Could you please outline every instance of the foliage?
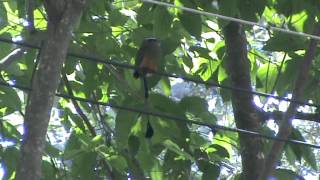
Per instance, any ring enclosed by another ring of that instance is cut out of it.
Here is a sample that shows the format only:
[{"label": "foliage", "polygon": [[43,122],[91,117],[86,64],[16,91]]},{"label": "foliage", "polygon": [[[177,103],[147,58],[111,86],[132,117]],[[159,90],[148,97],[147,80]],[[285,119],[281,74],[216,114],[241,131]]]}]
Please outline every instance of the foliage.
[{"label": "foliage", "polygon": [[[156,179],[216,179],[220,177],[239,177],[238,172],[232,170],[240,168],[240,163],[233,159],[233,155],[238,155],[239,146],[236,133],[212,132],[191,124],[120,109],[82,102],[77,102],[95,130],[96,135],[89,132],[87,123],[75,108],[74,102],[67,99],[57,98],[48,132],[48,140],[42,165],[44,179],[102,179],[107,176],[117,179],[146,176]],[[165,72],[206,81],[216,82],[222,85],[229,85],[229,79],[224,62],[225,48],[221,30],[229,22],[176,9],[142,3],[137,0],[119,0],[109,1],[93,0],[89,4],[74,35],[69,51],[75,54],[90,55],[114,62],[133,65],[135,54],[142,40],[147,37],[156,37],[162,40],[165,57],[162,65]],[[223,111],[223,106],[212,112],[208,110],[208,100],[213,99],[222,104],[221,97],[226,106],[230,100],[230,91],[223,89],[216,91],[215,97],[201,96],[187,96],[180,99],[170,96],[174,82],[171,78],[155,76],[148,78],[153,89],[148,104],[144,102],[141,82],[132,78],[132,70],[77,57],[69,56],[64,67],[64,73],[68,76],[69,82],[62,82],[58,92],[67,94],[66,86],[69,83],[75,96],[112,104],[186,118],[196,121],[214,124],[225,122],[217,112]],[[308,43],[307,39],[282,33],[247,27],[249,57],[251,64],[251,78],[256,90],[283,95],[289,95]],[[299,0],[224,0],[220,2],[200,0],[168,0],[167,2],[252,21],[258,21],[272,25],[310,33],[316,20],[320,18],[319,7],[316,0],[307,1]],[[1,139],[0,150],[1,166],[5,171],[5,179],[13,177],[17,163],[19,143],[21,139],[21,121],[15,119],[24,115],[28,92],[6,87],[0,85],[0,95]],[[26,26],[26,1],[0,1],[0,36],[5,38],[20,39],[36,42],[36,36],[31,39]],[[311,148],[287,144],[285,151],[285,161],[288,165],[277,171],[276,177],[296,177],[301,168],[297,162],[307,166],[310,173],[317,173],[319,162]],[[1,80],[26,87],[30,85],[38,51],[34,49],[26,49],[26,53],[1,71]],[[320,95],[318,90],[319,64],[319,51],[309,77],[309,83],[305,98],[319,105]],[[36,1],[34,12],[35,29],[41,33],[46,27],[46,14],[41,1]],[[0,58],[4,58],[19,46],[0,42]],[[148,120],[156,132],[151,139],[146,139],[145,134]],[[292,134],[293,139],[305,141],[304,134],[297,127]],[[4,142],[11,142],[7,146]]]}]

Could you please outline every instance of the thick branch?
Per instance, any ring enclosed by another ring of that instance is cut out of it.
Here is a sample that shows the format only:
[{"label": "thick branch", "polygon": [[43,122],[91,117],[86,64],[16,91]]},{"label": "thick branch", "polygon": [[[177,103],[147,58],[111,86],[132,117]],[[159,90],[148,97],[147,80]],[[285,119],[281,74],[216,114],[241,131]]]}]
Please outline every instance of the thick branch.
[{"label": "thick branch", "polygon": [[[246,89],[250,91],[252,90],[251,86],[250,73],[250,63],[247,57],[247,42],[243,26],[237,23],[232,22],[226,26],[224,32],[226,45],[227,55],[227,66],[228,74],[231,76],[232,86],[239,88]],[[262,139],[258,138],[250,137],[247,135],[239,134],[241,148],[241,152],[243,172],[243,179],[257,179],[259,175],[257,169],[262,169],[264,162],[263,154]],[[244,93],[239,91],[232,91],[232,103],[236,124],[238,128],[245,129],[253,131],[258,132],[261,126],[258,114],[256,110],[256,107],[253,102],[253,95],[248,93]]]},{"label": "thick branch", "polygon": [[[298,77],[295,83],[295,87],[294,87],[292,95],[292,99],[298,101],[302,100],[303,96],[303,92],[306,86],[308,78],[308,73],[315,55],[317,46],[317,40],[312,39],[306,52],[304,59],[304,63],[301,65]],[[272,173],[275,168],[277,161],[280,155],[284,145],[284,142],[275,141],[273,144],[265,163],[265,168],[262,172],[261,177],[260,175],[260,180],[266,180]],[[284,139],[288,138],[292,130],[291,121],[294,117],[296,113],[296,109],[299,105],[291,102],[281,123],[277,137]],[[314,35],[319,36],[320,34],[320,22],[316,26]]]},{"label": "thick branch", "polygon": [[[63,12],[59,16],[60,21],[52,22],[51,19],[56,19],[56,17],[49,17],[53,15],[48,13],[49,18],[47,30],[47,38],[41,52],[39,66],[35,74],[32,84],[32,90],[29,96],[30,96],[26,109],[26,113],[24,125],[24,133],[19,162],[16,177],[17,180],[37,180],[41,179],[41,165],[47,130],[49,122],[51,110],[53,103],[54,96],[60,80],[60,72],[66,57],[70,39],[72,34],[73,26],[79,19],[82,13],[82,10],[85,4],[85,0],[65,0],[66,7]],[[51,8],[50,5],[46,8]]]}]

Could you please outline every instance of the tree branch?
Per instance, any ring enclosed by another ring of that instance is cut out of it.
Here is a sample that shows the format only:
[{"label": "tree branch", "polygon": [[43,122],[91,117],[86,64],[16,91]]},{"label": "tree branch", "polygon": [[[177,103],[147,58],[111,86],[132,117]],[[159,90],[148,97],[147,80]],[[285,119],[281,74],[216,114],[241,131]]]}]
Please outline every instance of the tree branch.
[{"label": "tree branch", "polygon": [[[315,55],[317,46],[317,40],[312,39],[307,50],[305,54],[304,61],[300,68],[299,74],[294,87],[292,95],[292,99],[300,101],[303,97],[303,92],[306,86],[308,78],[308,73]],[[285,143],[276,141],[273,144],[265,163],[265,167],[260,176],[260,180],[266,180],[272,173],[275,168],[276,164]],[[292,130],[291,121],[294,117],[296,113],[296,109],[299,105],[291,102],[285,114],[280,126],[279,131],[277,135],[278,138],[287,139],[291,133]],[[320,34],[320,23],[318,23],[315,28],[314,35],[319,36]]]}]

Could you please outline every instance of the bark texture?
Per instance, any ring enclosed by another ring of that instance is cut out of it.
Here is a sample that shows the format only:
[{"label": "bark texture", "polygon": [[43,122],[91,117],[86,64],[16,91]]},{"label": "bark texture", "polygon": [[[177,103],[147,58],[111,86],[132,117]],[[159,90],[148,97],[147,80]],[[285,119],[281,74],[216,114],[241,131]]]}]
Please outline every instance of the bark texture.
[{"label": "bark texture", "polygon": [[16,180],[37,180],[41,179],[41,168],[42,156],[44,148],[46,134],[56,90],[60,81],[60,72],[66,57],[70,39],[71,39],[74,26],[81,16],[86,0],[46,0],[44,2],[48,17],[47,36],[41,52],[39,66],[35,73],[35,74],[32,84],[32,90],[29,95],[29,100],[27,104],[24,125],[24,134],[22,143],[18,170],[17,168]]},{"label": "bark texture", "polygon": [[[226,61],[228,73],[231,77],[232,86],[249,90],[252,91],[250,75],[250,63],[247,57],[247,42],[243,26],[235,22],[231,22],[224,28],[224,35],[225,39],[227,56]],[[263,147],[262,139],[260,138],[239,134],[240,144],[241,148],[242,166],[243,171],[242,174],[242,179],[251,180],[257,179],[259,176],[259,170],[263,169],[264,162]],[[260,120],[253,101],[253,95],[249,93],[237,91],[232,91],[232,103],[235,121],[238,128],[258,132],[261,127],[261,120]]]}]

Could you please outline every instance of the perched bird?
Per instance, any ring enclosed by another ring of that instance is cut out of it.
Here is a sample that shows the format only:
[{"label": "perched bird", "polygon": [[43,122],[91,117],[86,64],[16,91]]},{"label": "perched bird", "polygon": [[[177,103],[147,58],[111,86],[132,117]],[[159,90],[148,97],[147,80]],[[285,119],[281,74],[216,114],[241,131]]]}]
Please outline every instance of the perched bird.
[{"label": "perched bird", "polygon": [[[143,78],[144,94],[145,100],[147,100],[149,96],[148,90],[148,86],[147,77],[150,73],[156,72],[159,68],[160,61],[162,60],[162,53],[161,44],[159,40],[155,38],[148,38],[144,39],[136,55],[135,64],[135,69],[133,75],[136,78]],[[154,132],[154,131],[149,120],[149,118],[147,124],[147,129],[145,135],[145,137],[149,139],[153,136]]]},{"label": "perched bird", "polygon": [[137,53],[135,61],[135,69],[133,75],[136,78],[141,78],[143,79],[145,95],[146,100],[148,97],[148,85],[146,77],[149,73],[157,72],[159,64],[162,58],[162,52],[160,40],[159,40],[155,38],[147,38],[145,39],[144,39]]}]

